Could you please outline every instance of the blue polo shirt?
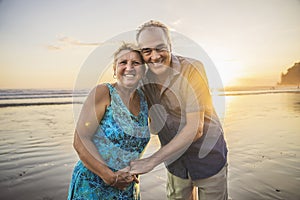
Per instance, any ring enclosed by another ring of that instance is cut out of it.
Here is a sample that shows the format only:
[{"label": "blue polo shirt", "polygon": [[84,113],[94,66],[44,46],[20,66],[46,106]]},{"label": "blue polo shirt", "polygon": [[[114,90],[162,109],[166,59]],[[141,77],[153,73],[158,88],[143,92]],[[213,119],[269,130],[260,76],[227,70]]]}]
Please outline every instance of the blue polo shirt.
[{"label": "blue polo shirt", "polygon": [[143,89],[147,98],[149,107],[150,127],[151,132],[158,134],[162,147],[171,141],[175,135],[179,133],[186,124],[186,114],[193,112],[204,112],[204,123],[202,136],[193,142],[176,157],[165,162],[168,171],[174,175],[185,179],[189,176],[194,180],[210,177],[218,173],[227,162],[227,149],[223,131],[220,121],[213,107],[212,100],[209,90],[207,78],[202,63],[196,60],[184,57],[172,55],[171,64],[171,68],[169,76],[163,84],[158,84],[154,75],[149,69],[143,79]]}]

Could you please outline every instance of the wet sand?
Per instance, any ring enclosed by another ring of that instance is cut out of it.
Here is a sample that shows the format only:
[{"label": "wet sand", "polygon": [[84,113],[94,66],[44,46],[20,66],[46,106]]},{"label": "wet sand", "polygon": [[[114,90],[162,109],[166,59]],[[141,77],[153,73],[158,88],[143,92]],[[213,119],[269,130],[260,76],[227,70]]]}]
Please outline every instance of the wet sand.
[{"label": "wet sand", "polygon": [[[280,93],[278,94],[270,94],[226,96],[226,113],[224,122],[225,136],[229,150],[228,158],[229,168],[228,180],[230,197],[235,200],[268,199],[300,199],[300,163],[299,159],[300,149],[300,93]],[[37,106],[5,107],[0,108],[0,199],[45,199],[66,199],[67,191],[73,168],[78,158],[72,147],[73,132],[74,128],[72,105],[41,105]],[[148,174],[141,176],[141,194],[143,200],[161,200],[166,199],[165,189],[166,175],[164,166],[160,165]],[[145,157],[155,151],[159,146],[157,139],[154,135],[145,153]]]}]

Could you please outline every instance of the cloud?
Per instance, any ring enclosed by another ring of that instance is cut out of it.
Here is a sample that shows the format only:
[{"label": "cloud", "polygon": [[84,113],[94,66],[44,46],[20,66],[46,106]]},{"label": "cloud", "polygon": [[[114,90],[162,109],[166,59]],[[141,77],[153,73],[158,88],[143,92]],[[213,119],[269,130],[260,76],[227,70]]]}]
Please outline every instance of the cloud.
[{"label": "cloud", "polygon": [[170,31],[176,31],[176,27],[177,29],[180,25],[181,27],[182,22],[182,19],[178,19],[172,22],[171,23],[171,27],[169,27]]},{"label": "cloud", "polygon": [[54,51],[66,49],[66,48],[76,46],[84,46],[89,47],[94,46],[98,46],[102,43],[92,42],[83,42],[79,40],[75,39],[71,37],[63,36],[62,36],[58,38],[56,44],[54,45],[46,45],[46,48],[49,50]]},{"label": "cloud", "polygon": [[51,45],[46,45],[46,48],[51,51],[53,51],[62,50],[63,48],[59,46]]},{"label": "cloud", "polygon": [[64,44],[66,44],[76,46],[98,46],[101,44],[99,43],[91,42],[93,43],[85,42],[84,42],[74,39],[73,38],[64,36],[65,37],[61,37],[57,40],[60,42]]},{"label": "cloud", "polygon": [[177,26],[181,24],[182,24],[182,19],[177,19],[176,21],[172,22],[172,25]]}]

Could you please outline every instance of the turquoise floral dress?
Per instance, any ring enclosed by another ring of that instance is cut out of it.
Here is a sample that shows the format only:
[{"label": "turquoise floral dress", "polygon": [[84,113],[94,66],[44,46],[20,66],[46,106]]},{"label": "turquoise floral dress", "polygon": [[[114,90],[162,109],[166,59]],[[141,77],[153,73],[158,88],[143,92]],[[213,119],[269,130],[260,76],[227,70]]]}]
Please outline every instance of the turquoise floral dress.
[{"label": "turquoise floral dress", "polygon": [[[117,91],[112,85],[107,83],[106,85],[109,89],[111,98],[111,103],[107,108],[102,120],[99,125],[97,130],[93,138],[93,142],[102,158],[111,170],[117,171],[129,165],[130,161],[140,158],[150,138],[150,135],[148,127],[148,106],[143,93],[139,88],[137,91],[140,98],[140,112],[137,117],[131,113],[124,104]],[[133,200],[140,199],[138,184],[132,182],[130,186],[123,191],[105,184],[103,180],[98,176],[85,167],[80,160],[76,165],[73,172],[68,195],[68,200]]]}]

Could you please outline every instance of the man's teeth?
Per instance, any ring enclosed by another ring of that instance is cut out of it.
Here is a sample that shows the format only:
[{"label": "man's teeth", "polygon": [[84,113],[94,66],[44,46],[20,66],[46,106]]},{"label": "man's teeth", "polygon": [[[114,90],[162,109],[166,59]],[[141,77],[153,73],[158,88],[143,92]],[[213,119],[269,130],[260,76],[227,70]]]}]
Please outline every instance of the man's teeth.
[{"label": "man's teeth", "polygon": [[135,77],[135,75],[131,74],[124,74],[125,77]]},{"label": "man's teeth", "polygon": [[156,62],[152,64],[156,65],[161,65],[163,63],[161,62]]}]

